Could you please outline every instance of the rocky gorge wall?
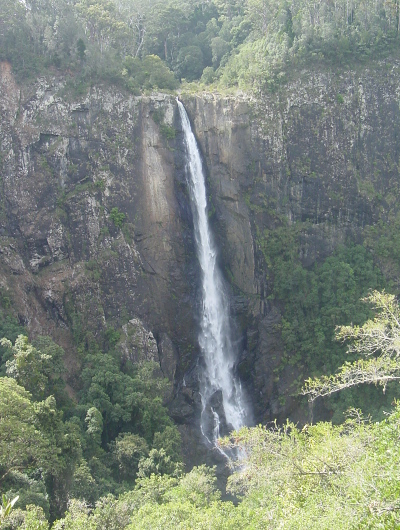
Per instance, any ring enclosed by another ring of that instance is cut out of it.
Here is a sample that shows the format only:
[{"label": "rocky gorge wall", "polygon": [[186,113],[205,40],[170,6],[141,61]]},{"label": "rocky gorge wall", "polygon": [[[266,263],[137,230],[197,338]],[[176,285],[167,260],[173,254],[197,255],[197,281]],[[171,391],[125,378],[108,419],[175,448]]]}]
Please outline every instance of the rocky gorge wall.
[{"label": "rocky gorge wall", "polygon": [[[288,416],[297,421],[308,421],[308,412],[305,402],[301,405],[297,396],[299,363],[282,365],[283,343],[281,333],[281,320],[286,308],[272,296],[274,279],[269,273],[267,262],[261,248],[263,230],[272,232],[282,225],[301,225],[298,257],[303,267],[311,269],[315,263],[323,261],[337,248],[350,242],[365,244],[365,232],[379,223],[389,227],[398,216],[400,133],[399,108],[400,98],[399,65],[388,60],[375,65],[375,69],[333,73],[317,71],[300,71],[275,94],[264,95],[256,100],[242,96],[231,98],[208,94],[190,98],[187,102],[209,171],[210,192],[215,210],[215,228],[218,235],[227,277],[232,285],[235,312],[241,324],[244,354],[239,367],[251,390],[256,421],[284,420]],[[378,265],[393,286],[398,285],[398,271],[391,256],[377,256]]]},{"label": "rocky gorge wall", "polygon": [[[104,340],[109,329],[121,330],[119,346],[124,363],[155,359],[171,382],[170,414],[181,425],[188,461],[202,460],[197,446],[192,444],[200,405],[197,372],[197,316],[199,268],[195,258],[191,213],[186,189],[181,130],[174,96],[164,94],[136,97],[104,84],[79,90],[67,76],[42,79],[25,86],[18,86],[7,63],[0,64],[1,195],[0,200],[0,290],[12,299],[12,309],[32,335],[51,334],[67,351],[68,382],[72,393],[80,362],[74,348],[77,341]],[[251,399],[256,422],[287,418],[305,421],[307,412],[292,394],[297,366],[287,366],[276,376],[283,352],[280,323],[284,307],[271,297],[271,282],[266,261],[260,249],[260,233],[286,223],[306,222],[301,238],[300,259],[306,268],[332,253],[336,247],[349,239],[360,242],[362,230],[397,211],[400,150],[400,66],[389,61],[377,64],[375,69],[337,73],[304,71],[277,92],[256,98],[244,95],[182,94],[207,165],[211,220],[220,251],[221,265],[230,288],[237,335],[242,353],[238,368]]]}]

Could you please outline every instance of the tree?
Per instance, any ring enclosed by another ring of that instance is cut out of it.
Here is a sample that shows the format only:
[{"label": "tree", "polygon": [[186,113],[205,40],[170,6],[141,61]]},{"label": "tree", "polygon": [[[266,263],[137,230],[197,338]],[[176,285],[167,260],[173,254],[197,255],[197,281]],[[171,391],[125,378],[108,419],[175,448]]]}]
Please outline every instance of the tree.
[{"label": "tree", "polygon": [[120,15],[127,24],[132,32],[133,38],[133,57],[140,57],[144,43],[149,15],[149,11],[151,7],[151,3],[145,0],[119,0],[117,5]]},{"label": "tree", "polygon": [[42,467],[46,470],[50,469],[56,464],[57,456],[57,450],[37,427],[38,420],[34,405],[31,400],[31,394],[17,384],[15,380],[6,377],[0,379],[0,486],[11,471],[26,470]]},{"label": "tree", "polygon": [[302,530],[314,529],[327,530],[397,528],[400,521],[400,492],[397,475],[400,447],[398,434],[400,411],[398,407],[380,423],[370,422],[362,417],[361,411],[351,410],[344,424],[335,427],[329,422],[307,425],[300,429],[290,422],[282,426],[258,426],[254,428],[244,428],[221,443],[241,450],[242,458],[236,465],[236,471],[228,480],[227,490],[242,499],[237,511],[242,514],[251,514],[250,528],[280,528]]},{"label": "tree", "polygon": [[308,395],[311,403],[319,397],[330,395],[346,388],[361,384],[378,384],[382,386],[384,391],[388,382],[400,379],[400,308],[394,296],[383,292],[374,291],[362,301],[371,303],[377,311],[375,318],[360,326],[341,326],[336,328],[336,339],[343,342],[351,339],[352,343],[347,349],[347,353],[355,353],[364,357],[353,362],[347,362],[342,365],[335,374],[307,380],[302,391],[302,395]]},{"label": "tree", "polygon": [[78,499],[84,500],[88,502],[92,503],[98,498],[98,494],[96,482],[92,475],[89,467],[86,461],[83,458],[80,463],[76,468],[74,472],[73,478],[72,485],[69,492],[71,497]]},{"label": "tree", "polygon": [[35,399],[39,400],[51,394],[60,394],[62,397],[64,384],[61,378],[64,367],[62,361],[64,355],[64,351],[61,347],[54,343],[50,337],[39,337],[34,344],[30,343],[27,336],[19,335],[16,340],[14,345],[7,339],[1,339],[0,344],[4,347],[8,348],[13,353],[13,358],[7,361],[7,375],[12,377],[27,390],[30,392]]},{"label": "tree", "polygon": [[164,449],[156,450],[158,449],[151,449],[147,458],[142,457],[139,463],[138,477],[144,478],[145,477],[150,477],[152,474],[157,475],[163,475],[180,476],[183,471],[183,465],[181,462],[177,462],[171,459]]},{"label": "tree", "polygon": [[43,366],[49,359],[46,355],[42,355],[29,342],[27,337],[23,335],[19,335],[15,342],[14,347],[9,339],[1,339],[0,344],[12,350],[14,359],[7,361],[7,374],[17,380],[26,390],[34,392],[39,399],[44,396],[44,393],[47,382],[47,378],[43,371]]},{"label": "tree", "polygon": [[17,528],[20,530],[48,530],[49,526],[42,508],[35,505],[31,504],[26,506],[26,510],[17,509],[13,511],[5,518],[1,527],[7,530],[13,530]]},{"label": "tree", "polygon": [[178,487],[173,490],[168,496],[169,500],[188,500],[194,505],[200,508],[204,508],[214,502],[220,500],[221,493],[217,486],[217,481],[215,473],[216,468],[210,468],[205,465],[200,465],[202,466],[195,467],[188,473],[181,478]]},{"label": "tree", "polygon": [[86,414],[85,421],[87,425],[87,433],[95,445],[98,446],[101,444],[101,437],[103,429],[103,419],[101,414],[99,410],[95,407],[90,407]]},{"label": "tree", "polygon": [[175,0],[168,0],[170,1],[156,4],[153,8],[150,14],[150,19],[151,23],[148,24],[147,47],[149,52],[163,55],[164,60],[170,65],[175,57],[177,44],[180,35],[184,32],[187,27],[188,21],[187,15],[189,10],[186,10],[183,2],[178,2]]},{"label": "tree", "polygon": [[180,49],[180,50],[177,56],[175,69],[177,73],[180,78],[184,78],[189,82],[199,78],[201,75],[204,67],[203,58],[203,54],[201,50],[198,46],[188,46]]},{"label": "tree", "polygon": [[124,68],[122,74],[126,81],[126,86],[134,91],[139,91],[143,89],[151,89],[155,88],[171,90],[177,88],[178,82],[173,73],[159,57],[154,55],[149,55],[140,60],[139,58],[127,57],[123,64]]},{"label": "tree", "polygon": [[117,228],[121,228],[126,216],[124,213],[119,211],[118,207],[113,207],[110,212],[109,217]]},{"label": "tree", "polygon": [[112,452],[118,464],[119,473],[125,478],[130,479],[134,479],[138,470],[139,462],[141,459],[147,457],[149,450],[147,443],[143,438],[136,434],[126,433],[121,433],[111,445]]},{"label": "tree", "polygon": [[218,36],[211,40],[212,58],[213,66],[216,67],[219,65],[222,58],[229,53],[230,49],[231,49],[230,44],[220,37]]},{"label": "tree", "polygon": [[76,4],[76,9],[81,16],[87,29],[90,40],[99,46],[101,55],[114,42],[120,38],[125,38],[129,39],[130,32],[128,27],[123,21],[119,19],[116,9],[115,3],[110,0],[82,0]]},{"label": "tree", "polygon": [[90,511],[87,505],[84,501],[80,501],[73,499],[70,503],[68,510],[64,518],[57,521],[53,524],[52,530],[95,530],[97,527],[92,519],[89,515]]},{"label": "tree", "polygon": [[182,441],[181,436],[179,431],[175,425],[171,426],[167,426],[162,432],[155,432],[153,440],[153,448],[159,450],[163,448],[172,459],[176,461],[181,461],[181,449]]},{"label": "tree", "polygon": [[120,497],[120,500],[130,506],[130,512],[133,509],[138,509],[146,504],[153,504],[151,505],[161,504],[165,501],[165,497],[179,482],[178,478],[167,475],[152,474],[148,477],[138,477],[135,483],[135,488],[131,491],[124,494]]},{"label": "tree", "polygon": [[78,57],[81,62],[84,61],[85,58],[86,46],[82,38],[79,38],[76,45]]}]

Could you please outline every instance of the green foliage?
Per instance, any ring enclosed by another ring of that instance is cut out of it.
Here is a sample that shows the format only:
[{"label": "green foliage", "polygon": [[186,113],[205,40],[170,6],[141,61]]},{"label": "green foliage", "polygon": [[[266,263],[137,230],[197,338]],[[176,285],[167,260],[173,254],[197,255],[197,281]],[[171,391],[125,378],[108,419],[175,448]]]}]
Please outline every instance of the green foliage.
[{"label": "green foliage", "polygon": [[174,461],[166,452],[162,447],[160,450],[156,449],[151,450],[147,458],[142,458],[139,463],[138,476],[144,478],[153,475],[163,475],[178,476],[182,474],[183,466],[181,462]]},{"label": "green foliage", "polygon": [[339,368],[337,373],[333,375],[324,375],[319,378],[307,380],[303,389],[303,393],[309,396],[309,400],[313,402],[316,398],[329,395],[344,389],[364,383],[379,385],[385,390],[388,382],[400,379],[400,309],[394,295],[373,291],[362,301],[371,303],[377,311],[374,319],[366,322],[361,326],[341,326],[336,329],[336,339],[343,342],[349,340],[353,341],[347,349],[347,353],[354,353],[365,357],[351,363],[347,362]]},{"label": "green foliage", "polygon": [[18,510],[23,509],[30,505],[34,505],[38,507],[42,510],[46,517],[48,517],[50,508],[49,497],[46,487],[45,478],[46,478],[42,470],[39,474],[38,470],[32,470],[32,472],[23,472],[13,470],[6,478],[3,487],[7,492],[7,496],[12,497],[16,495],[19,497],[18,504]]},{"label": "green foliage", "polygon": [[174,127],[169,125],[164,122],[164,113],[162,109],[156,109],[152,114],[153,121],[157,124],[159,125],[161,135],[168,140],[173,139],[175,138],[176,132]]},{"label": "green foliage", "polygon": [[149,450],[147,442],[140,435],[129,433],[120,433],[112,444],[112,452],[117,462],[119,472],[123,478],[134,479],[136,476],[139,466],[139,462],[143,457],[147,457]]},{"label": "green foliage", "polygon": [[182,457],[181,452],[181,448],[182,442],[180,433],[175,425],[165,427],[164,431],[160,432],[155,432],[153,440],[153,448],[159,450],[164,449],[171,459],[177,462],[181,461]]},{"label": "green foliage", "polygon": [[72,479],[72,483],[71,487],[69,491],[70,495],[74,498],[83,499],[88,502],[93,503],[97,500],[99,492],[96,482],[91,473],[91,471],[86,461],[83,458],[75,469]]},{"label": "green foliage", "polygon": [[95,407],[90,407],[87,412],[85,419],[85,423],[87,424],[87,433],[91,438],[93,440],[94,444],[99,446],[101,443],[101,436],[103,429],[103,418],[99,410]]},{"label": "green foliage", "polygon": [[44,513],[42,509],[34,505],[28,505],[26,508],[26,512],[23,525],[21,526],[21,530],[48,530],[49,526]]},{"label": "green foliage", "polygon": [[[7,364],[9,371],[17,380],[4,377],[0,379],[0,485],[12,496],[19,495],[19,507],[34,503],[52,517],[58,516],[66,506],[67,497],[73,497],[94,504],[101,496],[110,492],[120,492],[134,485],[140,466],[144,469],[153,469],[160,473],[180,473],[182,468],[180,450],[180,435],[172,423],[163,404],[163,400],[169,386],[168,381],[160,378],[158,365],[150,363],[131,368],[129,374],[121,371],[119,360],[111,354],[101,353],[95,345],[85,358],[81,375],[81,392],[79,403],[67,408],[70,418],[65,422],[52,393],[65,397],[63,385],[56,385],[62,371],[63,350],[47,337],[40,337],[31,345],[26,337],[19,335],[14,345],[5,338],[2,343],[13,352]],[[86,522],[87,513],[71,516],[71,525],[75,524],[73,517]],[[20,522],[30,519],[20,509],[16,517]],[[32,393],[17,384],[24,384]]]},{"label": "green foliage", "polygon": [[215,81],[216,77],[214,68],[209,66],[205,68],[204,67],[201,78],[201,82],[207,85],[211,84]]},{"label": "green foliage", "polygon": [[66,0],[34,2],[28,5],[14,0],[3,0],[0,10],[0,59],[11,61],[15,72],[21,77],[34,77],[55,68],[76,74],[67,90],[74,89],[77,96],[81,87],[87,87],[89,82],[101,78],[124,86],[134,93],[152,89],[173,90],[179,85],[178,78],[193,81],[202,78],[203,83],[213,83],[218,79],[221,86],[237,86],[249,89],[275,89],[282,83],[293,65],[324,61],[338,66],[396,49],[399,34],[396,2],[374,2],[370,0],[349,6],[344,0],[333,4],[326,0],[312,6],[303,0],[293,3],[282,0],[247,0],[243,2],[167,0],[162,1],[138,0],[117,2],[112,0],[81,0],[72,4]]},{"label": "green foliage", "polygon": [[7,368],[7,374],[15,379],[26,389],[30,392],[35,399],[41,399],[52,394],[59,394],[63,397],[63,391],[64,383],[60,377],[64,370],[62,360],[64,353],[63,349],[57,345],[48,337],[40,337],[35,341],[36,347],[28,341],[28,337],[19,334],[14,345],[7,339],[1,339],[0,344],[12,351],[12,359],[8,360],[6,364]]},{"label": "green foliage", "polygon": [[87,505],[84,501],[80,501],[73,499],[70,504],[66,515],[63,519],[56,521],[51,530],[97,530],[94,522],[89,516],[90,511]]},{"label": "green foliage", "polygon": [[343,345],[333,342],[335,326],[345,324],[350,321],[361,324],[371,315],[370,309],[359,300],[368,293],[368,289],[380,288],[384,286],[384,281],[380,272],[374,265],[371,255],[361,246],[352,246],[340,248],[322,263],[313,265],[312,269],[307,269],[302,266],[299,257],[299,250],[301,234],[304,228],[301,224],[288,227],[284,226],[272,231],[265,231],[260,241],[260,246],[273,279],[273,297],[285,303],[285,310],[282,322],[282,333],[286,350],[286,363],[306,363],[309,372],[332,372],[346,359]]},{"label": "green foliage", "polygon": [[[390,287],[390,291],[398,294],[400,290],[399,280],[400,276],[400,241],[398,235],[400,227],[400,214],[391,214],[388,221],[381,220],[365,229],[365,245],[374,256],[379,266],[384,272]],[[395,201],[393,196],[390,201]]]},{"label": "green foliage", "polygon": [[13,507],[18,500],[19,496],[15,497],[12,499],[7,498],[3,493],[2,498],[2,504],[0,507],[0,521],[2,521],[7,517],[9,516]]},{"label": "green foliage", "polygon": [[237,530],[278,528],[304,530],[317,528],[341,530],[383,528],[397,528],[400,523],[400,491],[397,471],[400,464],[400,444],[399,440],[400,410],[398,406],[382,421],[374,424],[364,419],[359,410],[351,409],[344,424],[336,426],[326,422],[300,429],[290,423],[283,426],[244,428],[221,441],[221,445],[240,450],[241,457],[228,481],[228,491],[237,496],[237,505],[221,501],[213,470],[203,465],[178,478],[167,475],[154,474],[137,480],[134,489],[115,498],[110,496],[101,499],[93,510],[81,502],[73,501],[64,519],[55,523],[54,529],[68,528],[147,529],[224,529]]},{"label": "green foliage", "polygon": [[252,511],[254,527],[273,528],[276,521],[281,521],[281,528],[299,529],[318,528],[324,529],[395,528],[399,525],[399,507],[400,492],[394,471],[399,457],[399,440],[396,434],[399,424],[399,411],[397,407],[387,419],[379,423],[370,423],[362,418],[359,411],[353,410],[344,424],[336,428],[327,422],[305,427],[301,431],[289,422],[285,427],[243,429],[233,436],[234,445],[241,448],[244,458],[241,462],[241,467],[229,480],[229,490],[244,498],[238,508],[240,512]]},{"label": "green foliage", "polygon": [[32,504],[27,506],[25,510],[18,509],[13,511],[3,522],[1,526],[2,530],[12,530],[16,529],[25,530],[49,530],[49,524],[41,507]]},{"label": "green foliage", "polygon": [[3,309],[8,310],[10,308],[11,304],[11,299],[6,290],[0,288],[0,307],[5,308]]},{"label": "green foliage", "polygon": [[99,264],[97,260],[90,260],[85,263],[85,267],[88,272],[88,277],[92,280],[96,282],[100,280],[101,278],[101,270]]},{"label": "green foliage", "polygon": [[104,346],[107,351],[114,349],[121,337],[121,333],[117,330],[112,327],[107,327],[107,328],[104,333]]},{"label": "green foliage", "polygon": [[119,211],[118,207],[113,207],[110,212],[109,217],[114,224],[117,228],[121,228],[124,222],[125,218],[126,217],[124,213]]},{"label": "green foliage", "polygon": [[19,506],[23,507],[29,504],[40,505],[48,514],[50,497],[50,510],[56,513],[60,508],[56,501],[60,496],[63,487],[60,482],[61,475],[67,484],[72,475],[75,464],[79,459],[81,449],[79,437],[79,431],[73,423],[62,421],[62,412],[58,410],[55,398],[50,393],[59,396],[61,405],[65,407],[71,405],[64,391],[64,384],[61,378],[63,350],[47,337],[40,337],[34,342],[41,350],[29,343],[26,337],[19,335],[14,346],[6,339],[2,339],[12,351],[13,357],[7,363],[8,372],[33,393],[29,392],[12,379],[0,377],[0,385],[4,394],[3,401],[0,397],[0,435],[2,446],[0,450],[0,482],[2,487],[19,494]]},{"label": "green foliage", "polygon": [[171,71],[157,55],[148,55],[142,59],[130,57],[126,58],[123,64],[122,76],[124,77],[126,87],[135,93],[141,90],[160,89],[174,90],[178,85],[177,79]]},{"label": "green foliage", "polygon": [[76,528],[82,528],[77,524],[86,524],[88,528],[105,528],[109,529],[136,528],[165,528],[169,529],[176,528],[192,529],[197,528],[249,528],[250,519],[235,514],[235,508],[232,503],[224,503],[220,501],[220,493],[216,487],[216,481],[213,470],[201,465],[179,479],[166,475],[153,475],[138,480],[133,490],[120,496],[118,500],[110,496],[102,499],[96,504],[96,508],[90,512],[86,505],[74,502],[63,520],[56,522],[54,528],[73,528],[69,524],[76,520]]},{"label": "green foliage", "polygon": [[356,57],[360,59],[368,58],[372,51],[380,53],[393,47],[398,37],[398,29],[389,21],[393,15],[388,4],[384,9],[381,4],[373,4],[369,2],[352,6],[351,10],[346,2],[331,4],[326,0],[311,8],[305,1],[290,5],[287,1],[255,0],[247,0],[247,10],[245,21],[251,25],[251,35],[231,54],[227,63],[222,72],[222,83],[242,86],[243,88],[276,89],[292,66],[299,63],[312,64],[321,60],[338,66],[351,61]]},{"label": "green foliage", "polygon": [[93,512],[93,520],[96,526],[96,529],[107,530],[118,530],[128,526],[131,514],[131,507],[129,503],[123,501],[121,497],[119,502],[111,495],[107,495],[109,496],[103,497],[96,502],[96,506]]},{"label": "green foliage", "polygon": [[[0,309],[0,336],[9,340],[14,343],[18,336],[19,335],[24,334],[26,331],[23,326],[20,325],[16,319],[9,315],[5,315]],[[0,342],[0,357],[1,361],[0,368],[0,373],[2,376],[6,375],[6,362],[12,358],[13,352],[7,345],[2,346]]]},{"label": "green foliage", "polygon": [[165,496],[169,493],[172,488],[176,487],[179,482],[178,478],[167,475],[154,474],[149,477],[143,478],[138,478],[134,489],[133,490],[122,495],[120,499],[122,502],[127,504],[133,509],[137,510],[146,504],[156,505],[164,503]]},{"label": "green foliage", "polygon": [[238,513],[234,506],[231,502],[215,502],[206,507],[198,508],[188,501],[183,500],[160,505],[159,506],[145,505],[138,513],[134,513],[131,526],[126,527],[130,530],[147,530],[162,529],[171,530],[175,529],[184,530],[206,530],[210,528],[225,530],[243,530],[251,528],[251,523],[257,523],[257,521],[252,521],[251,517],[242,517],[242,514]]},{"label": "green foliage", "polygon": [[177,57],[176,62],[175,70],[180,78],[184,78],[188,81],[192,81],[196,79],[199,79],[202,74],[204,67],[204,63],[203,54],[201,48],[198,46],[190,45],[192,46],[187,46],[180,49]]},{"label": "green foliage", "polygon": [[204,465],[198,467],[194,467],[191,472],[183,476],[179,482],[179,485],[166,495],[167,500],[175,502],[179,501],[181,502],[188,501],[195,506],[199,508],[204,508],[210,505],[210,503],[215,502],[220,500],[221,494],[217,487],[217,483],[215,475],[215,468],[209,468]]},{"label": "green foliage", "polygon": [[[0,472],[4,479],[2,485],[11,495],[20,494],[20,507],[33,503],[43,508],[52,517],[61,515],[68,497],[75,497],[94,504],[100,496],[112,492],[120,492],[134,484],[140,461],[146,458],[154,440],[161,459],[153,459],[152,463],[166,471],[180,468],[180,437],[162,404],[170,382],[159,377],[159,366],[152,363],[130,367],[129,373],[122,372],[119,357],[101,352],[93,340],[84,361],[79,383],[81,390],[78,403],[73,406],[66,397],[62,380],[64,351],[47,337],[40,337],[32,344],[22,335],[17,337],[14,345],[6,339],[2,341],[9,352],[7,364],[9,374],[32,391],[35,402],[31,401],[32,395],[25,393],[32,418],[28,427],[22,425],[7,412],[7,421],[0,423],[0,430],[12,433],[18,438],[11,446],[18,454],[8,451],[9,439],[4,435],[1,440],[5,445],[0,450]],[[109,327],[104,337],[107,349],[112,352],[120,336],[119,331]],[[70,419],[64,422],[53,395],[57,397]],[[18,404],[19,414],[23,414],[24,406]],[[13,380],[2,377],[2,384]],[[23,451],[25,445],[33,451]],[[166,451],[161,445],[165,438]],[[10,430],[10,421],[15,428]],[[22,429],[25,436],[19,436]]]},{"label": "green foliage", "polygon": [[160,131],[163,137],[167,139],[168,140],[174,139],[176,135],[176,131],[175,128],[167,124],[163,123],[160,126]]},{"label": "green foliage", "polygon": [[53,441],[41,433],[39,426],[40,420],[31,399],[31,395],[14,380],[3,376],[0,380],[0,486],[2,486],[8,475],[14,471],[25,469],[43,468],[49,470],[55,465],[57,452]]},{"label": "green foliage", "polygon": [[[24,328],[15,317],[13,313],[13,308],[12,293],[4,288],[0,288],[0,338],[5,338],[13,342],[17,339],[18,335],[23,334],[27,331]],[[0,375],[6,375],[6,363],[12,356],[12,351],[6,346],[2,346],[0,343]]]},{"label": "green foliage", "polygon": [[156,371],[157,367],[152,363],[139,367],[130,375],[121,372],[119,365],[115,358],[110,354],[96,353],[86,355],[81,377],[82,385],[82,392],[81,403],[96,407],[103,417],[103,444],[107,444],[114,440],[123,428],[143,436],[150,445],[152,442],[154,433],[172,424],[162,404],[162,399],[166,386],[165,380],[157,380]]},{"label": "green foliage", "polygon": [[[277,369],[277,374],[287,366],[295,366],[299,376],[291,389],[291,393],[296,394],[300,389],[302,382],[306,377],[335,372],[343,363],[355,360],[354,354],[348,354],[343,343],[335,341],[335,327],[352,322],[356,325],[361,325],[374,314],[371,310],[361,299],[366,296],[370,289],[383,289],[386,284],[382,274],[374,262],[374,253],[359,245],[338,248],[333,255],[307,268],[302,265],[300,258],[308,228],[307,223],[296,223],[290,226],[284,225],[270,231],[266,229],[258,238],[260,249],[264,256],[270,288],[270,296],[282,309],[282,318],[280,326],[285,349],[281,364]],[[333,411],[333,422],[341,422],[343,417],[342,413],[350,406],[361,407],[364,411],[380,417],[386,404],[390,404],[395,392],[393,385],[388,385],[388,392],[384,395],[374,387],[349,389],[329,399],[325,404]]]},{"label": "green foliage", "polygon": [[79,38],[76,46],[79,59],[82,61],[86,58],[85,57],[86,46],[82,38]]}]

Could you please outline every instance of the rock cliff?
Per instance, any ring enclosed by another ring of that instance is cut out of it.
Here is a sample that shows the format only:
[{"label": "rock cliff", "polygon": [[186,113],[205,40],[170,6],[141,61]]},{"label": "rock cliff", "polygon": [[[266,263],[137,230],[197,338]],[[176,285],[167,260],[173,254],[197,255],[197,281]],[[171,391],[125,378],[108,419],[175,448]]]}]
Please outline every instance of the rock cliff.
[{"label": "rock cliff", "polygon": [[[121,330],[119,345],[124,362],[155,359],[171,382],[171,414],[180,425],[186,440],[192,439],[200,404],[197,388],[197,315],[199,271],[194,252],[192,221],[185,181],[182,139],[175,98],[164,94],[135,97],[108,85],[81,88],[66,76],[42,79],[25,86],[18,86],[7,63],[0,64],[1,191],[0,200],[0,290],[12,299],[13,310],[32,335],[48,333],[66,348],[71,391],[80,364],[73,350],[77,341],[106,340],[108,329]],[[256,422],[285,417],[301,420],[306,416],[297,399],[291,396],[296,367],[286,367],[278,379],[273,371],[280,365],[283,348],[279,324],[284,307],[272,299],[268,267],[260,249],[259,235],[266,228],[272,230],[282,222],[305,222],[299,256],[306,267],[325,257],[346,240],[361,241],[362,230],[395,212],[399,185],[400,133],[400,65],[387,62],[378,63],[374,71],[363,69],[339,74],[304,71],[274,94],[259,96],[204,94],[181,96],[191,117],[207,165],[211,220],[220,250],[221,265],[231,289],[232,311],[242,354],[238,367],[252,400]],[[187,443],[187,457],[196,462],[196,448]]]}]

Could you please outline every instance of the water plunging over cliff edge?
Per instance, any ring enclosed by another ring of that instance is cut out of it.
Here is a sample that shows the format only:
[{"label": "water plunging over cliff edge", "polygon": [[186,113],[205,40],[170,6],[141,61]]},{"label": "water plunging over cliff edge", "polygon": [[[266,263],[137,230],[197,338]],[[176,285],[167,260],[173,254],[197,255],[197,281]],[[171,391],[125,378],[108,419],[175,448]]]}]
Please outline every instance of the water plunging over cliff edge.
[{"label": "water plunging over cliff edge", "polygon": [[[232,339],[231,327],[229,320],[229,306],[220,271],[217,265],[217,255],[209,225],[208,218],[205,179],[200,153],[185,109],[182,103],[177,99],[183,130],[186,155],[186,173],[190,196],[197,254],[201,268],[202,296],[202,306],[200,320],[199,344],[204,360],[205,369],[200,379],[200,389],[202,400],[201,429],[204,436],[213,445],[220,434],[220,425],[225,422],[228,428],[238,429],[246,424],[246,416],[242,388],[234,373],[236,354]],[[220,414],[225,414],[224,420]]]}]

